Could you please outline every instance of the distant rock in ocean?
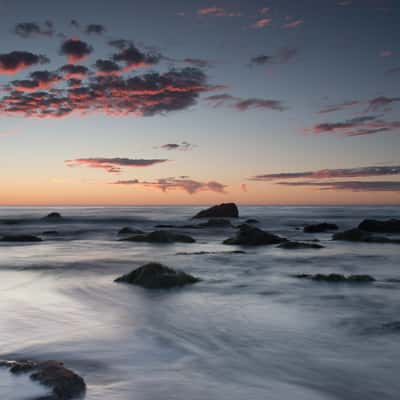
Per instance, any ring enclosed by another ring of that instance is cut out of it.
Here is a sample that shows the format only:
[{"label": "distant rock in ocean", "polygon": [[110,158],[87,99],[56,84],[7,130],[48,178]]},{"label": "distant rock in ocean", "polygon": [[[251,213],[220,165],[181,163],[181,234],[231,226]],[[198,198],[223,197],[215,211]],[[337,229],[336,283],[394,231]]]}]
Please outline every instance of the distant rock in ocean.
[{"label": "distant rock in ocean", "polygon": [[326,223],[319,223],[321,224],[306,225],[304,228],[304,232],[307,233],[321,233],[338,229],[338,227],[336,224]]},{"label": "distant rock in ocean", "polygon": [[316,243],[294,242],[295,241],[293,241],[286,241],[277,246],[280,248],[289,250],[306,249],[321,249],[325,247],[321,245]]},{"label": "distant rock in ocean", "polygon": [[53,213],[49,213],[47,216],[43,217],[43,220],[54,222],[62,220],[63,218],[61,214],[57,212],[51,212]]},{"label": "distant rock in ocean", "polygon": [[8,368],[11,373],[16,375],[21,374],[30,373],[30,378],[35,381],[44,386],[49,388],[53,391],[51,396],[42,397],[36,400],[70,400],[83,396],[86,390],[86,385],[82,377],[81,377],[71,370],[65,368],[63,363],[55,361],[48,361],[39,363],[31,361],[0,361],[0,367]]},{"label": "distant rock in ocean", "polygon": [[396,219],[392,219],[384,221],[372,220],[366,219],[359,224],[358,228],[365,231],[369,232],[384,233],[400,233],[400,220]]},{"label": "distant rock in ocean", "polygon": [[222,244],[231,245],[242,245],[255,246],[266,245],[279,244],[288,240],[268,232],[262,230],[256,227],[245,224],[240,226],[239,231],[235,237],[225,240]]},{"label": "distant rock in ocean", "polygon": [[182,286],[195,283],[200,281],[200,279],[181,271],[177,271],[170,268],[159,263],[148,263],[126,275],[124,275],[116,279],[115,282],[132,284],[144,287],[150,289],[165,289]]},{"label": "distant rock in ocean", "polygon": [[178,234],[170,231],[155,231],[145,234],[141,234],[130,236],[120,240],[125,241],[137,242],[160,243],[173,243],[177,242],[184,243],[194,243],[195,239],[190,236],[182,234]]},{"label": "distant rock in ocean", "polygon": [[295,275],[295,277],[302,279],[309,279],[315,281],[325,282],[338,283],[370,283],[376,281],[373,277],[369,275],[353,275],[345,276],[341,274],[337,274],[333,273],[334,274],[314,274],[316,275],[308,274],[303,274]]},{"label": "distant rock in ocean", "polygon": [[33,235],[22,234],[18,235],[5,235],[0,238],[0,242],[41,242],[42,240],[41,238]]},{"label": "distant rock in ocean", "polygon": [[387,243],[400,244],[400,240],[387,238],[388,237],[371,235],[370,233],[365,231],[358,228],[354,228],[349,230],[337,233],[333,235],[333,240],[337,240],[357,242],[380,243]]},{"label": "distant rock in ocean", "polygon": [[194,219],[207,218],[238,218],[239,214],[238,207],[233,203],[224,203],[201,211],[193,217]]},{"label": "distant rock in ocean", "polygon": [[118,235],[126,235],[130,234],[132,235],[139,234],[143,234],[144,232],[142,230],[130,228],[131,227],[124,227],[118,231]]}]

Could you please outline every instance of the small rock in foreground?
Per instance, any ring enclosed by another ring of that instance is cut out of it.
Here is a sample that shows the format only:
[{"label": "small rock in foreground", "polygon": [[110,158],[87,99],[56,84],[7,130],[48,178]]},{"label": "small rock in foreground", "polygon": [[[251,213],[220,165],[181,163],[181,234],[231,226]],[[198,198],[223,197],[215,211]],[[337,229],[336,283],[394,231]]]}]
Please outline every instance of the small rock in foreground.
[{"label": "small rock in foreground", "polygon": [[6,235],[1,237],[0,240],[2,242],[41,242],[42,240],[41,238],[33,235],[20,234],[22,235]]}]

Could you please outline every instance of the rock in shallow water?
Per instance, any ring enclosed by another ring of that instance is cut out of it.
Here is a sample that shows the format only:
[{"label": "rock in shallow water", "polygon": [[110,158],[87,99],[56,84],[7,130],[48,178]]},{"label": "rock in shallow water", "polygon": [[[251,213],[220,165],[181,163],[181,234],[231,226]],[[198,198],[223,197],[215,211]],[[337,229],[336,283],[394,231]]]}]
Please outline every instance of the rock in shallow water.
[{"label": "rock in shallow water", "polygon": [[150,289],[164,289],[182,286],[189,284],[193,284],[200,281],[200,279],[181,271],[177,271],[158,263],[149,263],[137,269],[126,275],[119,277],[114,281],[117,282],[127,283],[144,287]]},{"label": "rock in shallow water", "polygon": [[392,219],[384,221],[372,220],[367,220],[369,219],[362,221],[358,227],[360,229],[368,232],[385,233],[400,233],[400,220],[396,219]]},{"label": "rock in shallow water", "polygon": [[353,275],[345,276],[341,274],[336,274],[316,274],[315,275],[309,274],[305,274],[295,275],[295,277],[302,279],[309,279],[315,281],[325,282],[340,283],[344,282],[347,283],[370,283],[376,281],[373,277],[369,275]]},{"label": "rock in shallow water", "polygon": [[173,243],[193,243],[196,241],[192,237],[187,235],[179,234],[169,231],[155,231],[150,233],[131,236],[120,240],[125,241],[138,242],[159,243],[166,243],[164,244]]},{"label": "rock in shallow water", "polygon": [[224,203],[201,211],[193,217],[194,219],[205,218],[238,218],[239,214],[238,207],[233,203]]},{"label": "rock in shallow water", "polygon": [[321,233],[333,230],[337,230],[338,228],[339,227],[335,224],[327,223],[319,223],[321,224],[307,225],[304,228],[304,232],[307,233]]},{"label": "rock in shallow water", "polygon": [[287,241],[282,243],[277,247],[290,250],[301,249],[320,249],[324,248],[324,246],[314,243],[295,242],[291,241]]},{"label": "rock in shallow water", "polygon": [[131,235],[139,234],[143,234],[144,232],[138,229],[133,229],[129,227],[124,227],[118,231],[118,235],[122,235],[133,234]]},{"label": "rock in shallow water", "polygon": [[333,240],[337,240],[357,242],[380,243],[387,243],[400,244],[400,240],[387,238],[388,237],[371,235],[370,233],[365,231],[358,228],[354,228],[349,230],[337,233],[333,235]]},{"label": "rock in shallow water", "polygon": [[20,234],[22,235],[6,235],[1,237],[0,240],[2,242],[41,242],[42,240],[41,238],[33,235]]},{"label": "rock in shallow water", "polygon": [[68,400],[77,398],[83,395],[86,390],[86,385],[83,379],[71,370],[65,368],[63,363],[56,361],[48,361],[39,363],[31,361],[0,361],[0,367],[8,368],[11,373],[15,374],[30,373],[30,378],[38,383],[51,389],[53,394],[42,399],[45,400]]},{"label": "rock in shallow water", "polygon": [[256,227],[245,224],[240,226],[240,229],[236,236],[228,239],[223,242],[223,244],[230,245],[245,245],[252,246],[269,245],[282,243],[288,240],[268,232],[262,230]]},{"label": "rock in shallow water", "polygon": [[59,221],[63,219],[62,215],[60,213],[56,212],[51,212],[53,213],[49,213],[47,216],[43,217],[43,220],[50,221]]}]

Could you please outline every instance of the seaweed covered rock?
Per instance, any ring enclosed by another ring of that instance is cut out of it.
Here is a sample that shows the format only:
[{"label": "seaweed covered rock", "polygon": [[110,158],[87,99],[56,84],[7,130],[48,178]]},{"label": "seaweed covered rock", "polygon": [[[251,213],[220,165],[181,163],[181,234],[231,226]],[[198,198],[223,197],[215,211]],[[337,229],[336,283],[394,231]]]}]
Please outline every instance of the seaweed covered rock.
[{"label": "seaweed covered rock", "polygon": [[120,240],[126,241],[137,242],[160,243],[176,243],[174,242],[183,243],[194,243],[195,239],[190,236],[169,231],[161,231],[157,230],[147,234],[141,234],[130,236]]},{"label": "seaweed covered rock", "polygon": [[61,214],[57,212],[51,212],[53,213],[49,213],[47,216],[43,217],[43,220],[51,222],[55,221],[53,222],[61,221],[63,218]]},{"label": "seaweed covered rock", "polygon": [[239,214],[238,207],[233,203],[224,203],[201,211],[194,216],[193,219],[208,218],[238,218]]},{"label": "seaweed covered rock", "polygon": [[159,263],[148,263],[126,275],[124,275],[116,279],[115,282],[132,284],[144,287],[150,289],[164,289],[182,286],[189,284],[193,284],[200,281],[200,279],[181,271],[177,271],[170,268]]},{"label": "seaweed covered rock", "polygon": [[296,242],[292,241],[287,241],[282,243],[277,247],[284,249],[290,250],[303,249],[321,249],[325,247],[321,245],[316,243],[314,243]]},{"label": "seaweed covered rock", "polygon": [[305,233],[320,233],[327,232],[338,229],[338,226],[336,224],[326,223],[322,223],[318,224],[306,225],[303,230],[304,230]]},{"label": "seaweed covered rock", "polygon": [[65,368],[63,363],[56,361],[48,361],[39,363],[31,361],[0,361],[0,367],[8,368],[11,373],[16,374],[29,373],[32,380],[36,381],[40,384],[49,388],[52,390],[52,396],[44,398],[47,400],[67,400],[74,399],[83,395],[86,390],[86,385],[82,377],[81,377],[71,370]]},{"label": "seaweed covered rock", "polygon": [[0,242],[41,242],[42,240],[41,238],[33,235],[23,234],[19,234],[17,235],[5,235],[0,238]]},{"label": "seaweed covered rock", "polygon": [[400,233],[400,220],[396,219],[392,219],[383,221],[366,219],[359,224],[358,228],[364,231],[370,232],[381,233]]},{"label": "seaweed covered rock", "polygon": [[297,278],[305,279],[309,279],[315,281],[324,282],[341,283],[345,282],[346,283],[370,283],[376,281],[373,277],[369,275],[350,275],[346,277],[345,275],[332,273],[333,274],[314,274],[316,275],[308,274],[304,274],[296,275]]},{"label": "seaweed covered rock", "polygon": [[124,227],[118,231],[118,235],[126,235],[130,234],[132,235],[139,234],[143,234],[144,232],[138,229],[134,229],[129,227]]},{"label": "seaweed covered rock", "polygon": [[287,241],[287,239],[283,238],[271,233],[262,230],[256,227],[245,224],[240,226],[239,232],[237,233],[235,237],[227,239],[223,243],[227,245],[244,245],[255,246],[266,245],[279,244]]}]

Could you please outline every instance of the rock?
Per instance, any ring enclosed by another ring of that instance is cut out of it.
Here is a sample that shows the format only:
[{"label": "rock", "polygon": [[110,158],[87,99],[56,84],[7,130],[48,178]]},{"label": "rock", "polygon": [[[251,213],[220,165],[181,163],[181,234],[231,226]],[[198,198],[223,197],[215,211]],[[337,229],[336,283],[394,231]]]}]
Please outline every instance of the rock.
[{"label": "rock", "polygon": [[287,241],[282,243],[277,247],[284,249],[292,250],[293,249],[320,249],[324,248],[324,246],[314,243],[295,242],[293,241]]},{"label": "rock", "polygon": [[180,227],[168,224],[159,224],[161,225],[156,225],[155,228],[160,229],[160,228],[165,229],[165,228],[169,229],[178,228]]},{"label": "rock", "polygon": [[231,245],[248,245],[252,246],[267,245],[278,244],[286,241],[287,240],[278,236],[249,225],[245,224],[241,226],[239,231],[235,237],[225,240],[222,244]]},{"label": "rock", "polygon": [[138,229],[133,229],[129,227],[124,227],[118,231],[118,235],[136,234],[143,234],[144,232]]},{"label": "rock", "polygon": [[51,231],[44,231],[43,234],[44,235],[50,236],[54,236],[59,235],[59,232],[54,230],[49,230]]},{"label": "rock", "polygon": [[372,220],[368,220],[368,219],[361,222],[358,227],[360,229],[368,232],[385,233],[400,233],[400,220],[396,219],[392,219],[384,221]]},{"label": "rock", "polygon": [[304,232],[307,233],[320,233],[338,229],[338,227],[336,224],[324,223],[319,223],[321,224],[307,225],[304,228]]},{"label": "rock", "polygon": [[194,243],[195,241],[193,238],[187,235],[179,234],[169,231],[156,231],[146,234],[140,234],[128,237],[120,240],[126,241],[137,242],[161,243],[173,243],[177,242],[182,243]]},{"label": "rock", "polygon": [[230,221],[226,219],[220,218],[216,218],[214,219],[210,219],[205,223],[203,223],[196,226],[199,227],[204,228],[208,227],[223,228],[228,227],[232,227],[232,225]]},{"label": "rock", "polygon": [[53,394],[51,397],[46,397],[45,400],[67,400],[74,399],[83,395],[86,390],[86,385],[83,379],[71,370],[65,368],[63,363],[56,361],[49,361],[38,363],[31,361],[0,361],[0,366],[8,368],[10,372],[14,374],[29,373],[31,379],[51,389]]},{"label": "rock", "polygon": [[40,242],[43,240],[42,239],[36,236],[32,235],[20,234],[22,235],[5,235],[1,237],[0,242]]},{"label": "rock", "polygon": [[59,221],[63,219],[63,218],[60,213],[56,212],[51,212],[53,213],[50,213],[46,216],[42,219],[44,220],[49,221]]},{"label": "rock", "polygon": [[256,219],[248,219],[244,222],[247,224],[257,224],[260,222]]},{"label": "rock", "polygon": [[239,212],[236,204],[232,203],[222,203],[224,204],[217,205],[205,210],[201,211],[193,217],[194,219],[205,218],[239,218]]},{"label": "rock", "polygon": [[149,263],[125,275],[120,277],[115,280],[115,282],[121,282],[141,286],[150,289],[165,289],[189,284],[193,284],[201,280],[182,271],[176,271],[168,267],[158,263]]},{"label": "rock", "polygon": [[372,235],[368,232],[365,231],[358,228],[354,228],[343,232],[339,232],[333,235],[333,240],[337,240],[357,242],[380,243],[385,243],[400,244],[400,240],[396,239],[392,239],[382,236],[378,236]]},{"label": "rock", "polygon": [[337,274],[333,273],[334,274],[318,274],[314,275],[308,274],[304,274],[296,275],[295,277],[303,279],[309,279],[315,281],[319,281],[337,283],[344,283],[342,282],[351,283],[368,283],[376,281],[372,276],[368,275],[350,275],[347,277],[341,274]]}]

